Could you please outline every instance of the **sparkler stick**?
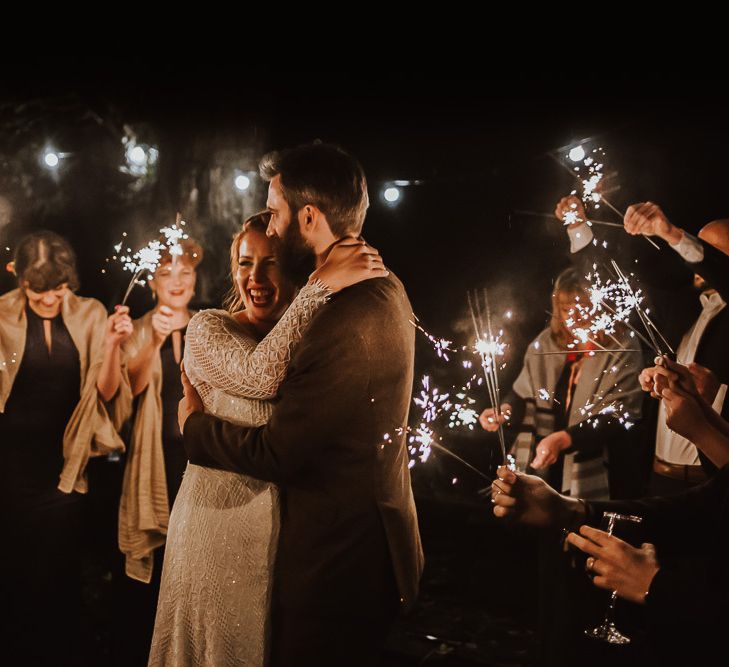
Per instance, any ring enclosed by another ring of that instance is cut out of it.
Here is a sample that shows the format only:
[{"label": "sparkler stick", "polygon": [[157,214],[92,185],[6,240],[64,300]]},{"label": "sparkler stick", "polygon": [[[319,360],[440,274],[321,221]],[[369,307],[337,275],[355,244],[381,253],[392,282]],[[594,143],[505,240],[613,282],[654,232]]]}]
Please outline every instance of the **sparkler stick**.
[{"label": "sparkler stick", "polygon": [[593,354],[604,353],[627,352],[635,352],[639,353],[643,351],[639,349],[621,348],[616,349],[608,349],[586,350],[567,350],[551,351],[535,352],[532,354],[539,356],[551,355],[568,354],[578,353],[585,354],[589,356]]},{"label": "sparkler stick", "polygon": [[[515,210],[514,213],[520,215],[543,218],[547,219],[554,220],[555,216],[551,214],[525,210]],[[597,225],[620,228],[623,228],[623,225],[619,223],[605,221],[589,218],[584,221],[589,225]]]},{"label": "sparkler stick", "polygon": [[434,441],[430,443],[430,447],[434,447],[440,451],[450,456],[489,482],[493,480],[471,464],[466,461],[462,458],[452,452],[445,447]]}]

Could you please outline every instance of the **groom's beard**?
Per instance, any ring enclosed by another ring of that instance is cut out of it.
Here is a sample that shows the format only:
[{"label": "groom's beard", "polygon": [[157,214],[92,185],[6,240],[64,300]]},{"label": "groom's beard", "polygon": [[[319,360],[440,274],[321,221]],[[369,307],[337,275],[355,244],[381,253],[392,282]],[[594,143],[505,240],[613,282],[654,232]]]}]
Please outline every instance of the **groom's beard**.
[{"label": "groom's beard", "polygon": [[304,285],[308,280],[310,275],[316,268],[316,255],[301,234],[296,215],[292,215],[292,219],[284,234],[279,240],[277,251],[281,270],[284,276],[297,287]]}]

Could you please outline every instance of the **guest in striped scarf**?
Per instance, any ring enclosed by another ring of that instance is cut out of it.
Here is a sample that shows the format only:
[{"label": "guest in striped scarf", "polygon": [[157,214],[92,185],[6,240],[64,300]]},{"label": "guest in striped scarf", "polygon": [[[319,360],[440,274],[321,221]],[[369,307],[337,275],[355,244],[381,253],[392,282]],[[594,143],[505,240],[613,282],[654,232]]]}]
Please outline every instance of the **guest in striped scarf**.
[{"label": "guest in striped scarf", "polygon": [[574,330],[589,327],[589,315],[578,305],[589,302],[587,282],[575,268],[568,268],[557,277],[552,298],[552,314],[549,324],[528,347],[522,369],[497,416],[491,407],[480,414],[480,423],[485,430],[494,431],[504,422],[517,432],[512,450],[519,468],[537,474],[562,493],[595,500],[618,496],[625,497],[639,495],[641,483],[625,483],[635,477],[633,468],[647,469],[639,446],[633,447],[634,461],[609,472],[611,443],[632,440],[625,431],[640,421],[642,401],[641,389],[637,378],[642,366],[642,353],[621,351],[609,353],[593,353],[600,347],[636,349],[635,345],[623,331],[615,334],[618,344],[599,334],[582,342]]}]

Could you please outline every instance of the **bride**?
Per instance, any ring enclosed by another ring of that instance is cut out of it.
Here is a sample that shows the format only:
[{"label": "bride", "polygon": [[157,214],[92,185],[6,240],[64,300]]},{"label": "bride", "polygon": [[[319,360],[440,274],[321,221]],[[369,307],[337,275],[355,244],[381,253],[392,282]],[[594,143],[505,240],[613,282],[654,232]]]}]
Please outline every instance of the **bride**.
[{"label": "bride", "polygon": [[[149,666],[261,666],[266,664],[271,584],[280,523],[278,490],[275,485],[235,473],[189,464],[170,516],[159,601],[149,661]],[[309,281],[294,298],[295,288],[282,276],[270,239],[266,238],[267,213],[250,217],[231,243],[231,265],[234,284],[228,310],[206,310],[195,315],[188,325],[185,349],[185,371],[202,398],[207,412],[240,425],[259,426],[268,422],[277,390],[287,371],[292,352],[315,313],[333,293],[366,279],[387,275],[375,251],[361,241],[347,239],[334,247],[324,264],[312,274]],[[368,259],[374,254],[378,260],[373,265]]]}]

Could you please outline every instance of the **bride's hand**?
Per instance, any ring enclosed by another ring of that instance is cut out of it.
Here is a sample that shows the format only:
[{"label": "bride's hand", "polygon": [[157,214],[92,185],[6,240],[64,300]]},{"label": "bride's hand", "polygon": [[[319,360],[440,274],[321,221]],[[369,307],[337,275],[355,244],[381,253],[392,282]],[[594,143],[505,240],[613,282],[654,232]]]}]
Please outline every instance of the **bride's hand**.
[{"label": "bride's hand", "polygon": [[373,278],[385,277],[390,274],[385,268],[379,252],[361,240],[347,237],[335,245],[330,252],[324,264],[311,274],[310,282],[320,281],[329,288],[333,293],[362,281]]}]

